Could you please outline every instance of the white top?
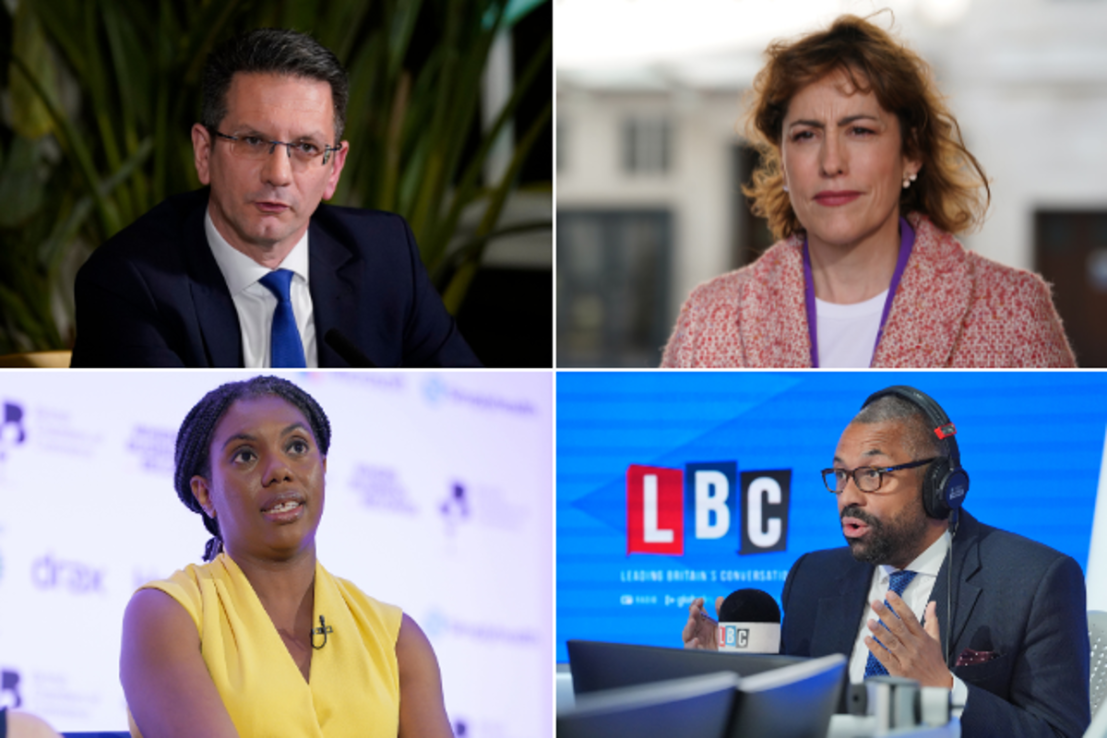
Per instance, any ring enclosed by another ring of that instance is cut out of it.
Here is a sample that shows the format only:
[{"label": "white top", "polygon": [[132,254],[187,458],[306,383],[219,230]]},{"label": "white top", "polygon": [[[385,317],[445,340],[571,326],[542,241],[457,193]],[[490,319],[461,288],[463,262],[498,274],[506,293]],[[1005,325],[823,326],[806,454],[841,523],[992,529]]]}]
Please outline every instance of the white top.
[{"label": "white top", "polygon": [[[271,364],[271,335],[273,318],[278,302],[276,296],[258,281],[272,271],[231,246],[216,229],[207,211],[205,217],[205,231],[210,248],[226,282],[238,315],[245,368],[268,368]],[[308,233],[305,229],[304,235],[278,267],[292,271],[294,275],[290,287],[290,300],[303,345],[307,368],[318,368],[318,358],[312,304],[309,286]]]},{"label": "white top", "polygon": [[823,301],[816,297],[816,316],[819,368],[868,368],[871,364],[888,289],[878,295],[863,302],[852,304],[837,304]]},{"label": "white top", "polygon": [[[943,535],[907,566],[906,570],[915,571],[916,575],[904,591],[902,598],[921,623],[942,565],[946,558],[951,545],[951,536],[948,530]],[[890,575],[897,569],[887,565],[880,565],[875,568],[864,612],[849,664],[849,676],[852,683],[864,682],[864,674],[869,652],[863,638],[871,634],[867,626],[868,620],[879,620],[872,609],[872,601],[884,601],[889,589]],[[967,698],[967,685],[951,672],[953,679],[953,705],[963,706]],[[938,615],[940,622],[946,618],[945,603],[938,603]]]}]

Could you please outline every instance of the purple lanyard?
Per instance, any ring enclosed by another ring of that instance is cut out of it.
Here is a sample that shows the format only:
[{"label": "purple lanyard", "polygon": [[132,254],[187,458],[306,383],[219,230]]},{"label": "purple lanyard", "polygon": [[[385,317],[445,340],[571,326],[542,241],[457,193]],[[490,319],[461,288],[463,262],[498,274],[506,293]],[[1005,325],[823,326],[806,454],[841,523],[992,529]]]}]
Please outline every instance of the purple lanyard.
[{"label": "purple lanyard", "polygon": [[[910,256],[915,238],[915,234],[908,221],[901,216],[899,220],[900,226],[901,242],[897,262],[888,291],[883,310],[879,329],[873,351],[874,355],[881,339],[884,326],[890,312],[895,293]],[[816,305],[811,265],[807,241],[805,236],[803,248],[805,287],[805,302],[810,341],[811,364],[813,368],[819,368],[818,355]]]}]

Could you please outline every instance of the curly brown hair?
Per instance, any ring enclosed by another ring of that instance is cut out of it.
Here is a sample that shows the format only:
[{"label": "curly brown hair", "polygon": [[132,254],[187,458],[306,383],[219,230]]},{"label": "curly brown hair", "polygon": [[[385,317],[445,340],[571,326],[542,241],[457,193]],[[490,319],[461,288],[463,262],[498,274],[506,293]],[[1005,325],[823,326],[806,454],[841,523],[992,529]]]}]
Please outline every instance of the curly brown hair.
[{"label": "curly brown hair", "polygon": [[747,137],[762,157],[750,184],[741,189],[752,201],[752,213],[767,218],[774,236],[779,239],[805,230],[795,215],[788,194],[784,192],[781,159],[782,126],[791,100],[803,87],[839,70],[845,74],[856,91],[875,94],[880,105],[899,119],[904,154],[923,163],[916,183],[900,193],[900,213],[922,212],[940,229],[954,234],[979,227],[990,202],[990,189],[983,168],[965,146],[958,123],[939,94],[928,63],[869,20],[846,14],[836,19],[828,29],[805,36],[796,41],[774,41],[765,52],[769,62],[754,78],[745,126]]}]

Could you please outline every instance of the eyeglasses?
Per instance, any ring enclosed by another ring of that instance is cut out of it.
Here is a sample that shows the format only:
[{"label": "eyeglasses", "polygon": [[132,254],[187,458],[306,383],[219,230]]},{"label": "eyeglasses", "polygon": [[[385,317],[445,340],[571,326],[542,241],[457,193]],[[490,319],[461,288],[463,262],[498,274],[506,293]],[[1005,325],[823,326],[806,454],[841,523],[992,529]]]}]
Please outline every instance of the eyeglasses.
[{"label": "eyeglasses", "polygon": [[263,160],[274,152],[277,145],[285,146],[294,169],[302,171],[328,162],[330,153],[339,150],[341,146],[320,145],[311,141],[287,142],[267,140],[255,135],[231,136],[210,128],[213,134],[230,142],[229,147],[232,155],[246,160],[257,161]]},{"label": "eyeglasses", "polygon": [[881,486],[883,479],[883,475],[895,471],[919,467],[935,461],[938,457],[927,459],[889,467],[860,467],[853,470],[835,468],[822,470],[823,481],[828,491],[836,494],[844,491],[849,479],[852,477],[856,486],[860,491],[868,493],[877,491]]}]

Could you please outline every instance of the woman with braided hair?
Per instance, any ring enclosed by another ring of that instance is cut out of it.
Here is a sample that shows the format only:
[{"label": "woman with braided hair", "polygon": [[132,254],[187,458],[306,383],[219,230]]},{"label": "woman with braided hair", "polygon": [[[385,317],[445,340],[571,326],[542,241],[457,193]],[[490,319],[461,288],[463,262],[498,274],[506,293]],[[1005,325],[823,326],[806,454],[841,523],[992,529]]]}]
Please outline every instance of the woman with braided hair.
[{"label": "woman with braided hair", "polygon": [[207,394],[184,419],[177,437],[174,482],[182,503],[201,516],[212,537],[206,548],[204,565],[190,565],[165,580],[148,583],[133,596],[125,614],[120,676],[130,710],[132,736],[201,736],[210,737],[295,735],[331,738],[350,736],[450,736],[437,663],[430,643],[413,620],[396,607],[370,598],[349,582],[330,575],[316,559],[315,536],[324,507],[326,460],[331,431],[327,416],[313,398],[293,383],[277,377],[259,377],[223,385]]}]

